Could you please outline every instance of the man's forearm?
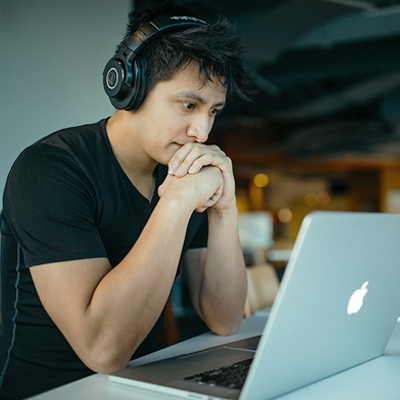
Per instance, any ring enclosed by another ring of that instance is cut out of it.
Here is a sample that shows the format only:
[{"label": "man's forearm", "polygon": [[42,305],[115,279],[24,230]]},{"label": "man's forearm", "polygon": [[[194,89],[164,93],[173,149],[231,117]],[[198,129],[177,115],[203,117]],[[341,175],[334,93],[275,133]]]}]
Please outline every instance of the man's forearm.
[{"label": "man's forearm", "polygon": [[192,211],[181,202],[170,201],[166,198],[161,199],[138,240],[126,257],[112,269],[106,258],[79,260],[34,266],[30,270],[37,290],[45,309],[68,341],[80,359],[91,369],[97,372],[107,373],[125,367],[136,349],[150,331],[165,305],[175,277],[185,235],[187,224]]},{"label": "man's forearm", "polygon": [[202,315],[210,329],[221,336],[233,333],[240,325],[242,321],[247,291],[247,283],[245,265],[238,235],[237,209],[235,207],[229,210],[214,212],[209,211],[209,234],[206,261],[203,280],[200,293],[200,307]]},{"label": "man's forearm", "polygon": [[[97,288],[92,300],[92,304],[98,311],[98,316],[104,330],[109,326],[110,332],[115,339],[112,347],[123,347],[121,332],[126,332],[126,351],[121,352],[125,357],[129,357],[146,336],[159,316],[166,302],[174,280],[184,240],[184,235],[190,214],[176,210],[168,214],[164,208],[171,208],[169,204],[165,207],[161,200],[159,205],[154,212],[137,242],[122,262],[106,275]],[[112,291],[117,292],[117,295],[109,296]]]}]

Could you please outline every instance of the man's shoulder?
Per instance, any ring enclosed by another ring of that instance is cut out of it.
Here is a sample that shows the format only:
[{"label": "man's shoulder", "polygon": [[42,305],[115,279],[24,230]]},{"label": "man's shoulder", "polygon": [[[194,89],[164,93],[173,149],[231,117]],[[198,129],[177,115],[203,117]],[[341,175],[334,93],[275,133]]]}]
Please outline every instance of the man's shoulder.
[{"label": "man's shoulder", "polygon": [[40,139],[27,148],[30,149],[49,146],[66,150],[70,150],[71,148],[77,148],[86,146],[93,147],[95,143],[102,140],[105,133],[105,119],[95,123],[65,128],[52,133]]},{"label": "man's shoulder", "polygon": [[72,160],[76,158],[84,159],[90,153],[103,152],[106,145],[104,138],[105,134],[105,123],[103,119],[101,122],[62,129],[52,133],[38,140],[23,150],[16,160],[16,164],[28,162],[30,163],[36,160],[45,159],[51,160],[62,158]]},{"label": "man's shoulder", "polygon": [[74,171],[90,168],[97,168],[93,165],[97,162],[95,161],[105,159],[104,154],[107,149],[107,145],[104,139],[103,129],[104,121],[97,122],[99,123],[79,126],[60,130],[44,137],[23,150],[14,163],[9,174],[9,179],[36,176],[43,174],[47,176],[59,173],[70,173]]}]

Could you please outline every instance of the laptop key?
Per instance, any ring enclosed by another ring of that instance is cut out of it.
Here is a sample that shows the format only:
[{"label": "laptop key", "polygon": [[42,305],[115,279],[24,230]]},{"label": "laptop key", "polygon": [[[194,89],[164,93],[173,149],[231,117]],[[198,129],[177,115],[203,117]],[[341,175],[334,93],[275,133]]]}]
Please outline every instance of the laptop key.
[{"label": "laptop key", "polygon": [[186,377],[183,379],[194,381],[201,385],[208,385],[211,387],[219,386],[237,389],[241,389],[242,388],[250,366],[252,361],[252,358],[246,360],[226,366],[220,368],[207,371],[201,373]]}]

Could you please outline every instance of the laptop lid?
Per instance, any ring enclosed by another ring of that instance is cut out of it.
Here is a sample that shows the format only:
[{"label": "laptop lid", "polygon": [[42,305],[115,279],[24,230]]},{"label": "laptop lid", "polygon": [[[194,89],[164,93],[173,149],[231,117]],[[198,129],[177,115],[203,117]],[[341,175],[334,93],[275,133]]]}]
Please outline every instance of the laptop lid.
[{"label": "laptop lid", "polygon": [[[204,388],[204,398],[238,398],[242,400],[262,400],[271,399],[359,364],[382,354],[400,313],[400,247],[397,242],[400,235],[400,215],[369,213],[331,212],[315,212],[308,215],[303,221],[276,298],[242,391],[229,394],[219,388]],[[198,364],[203,355],[199,352],[192,356],[181,356],[133,368],[127,368],[110,376],[111,380],[179,396],[192,398],[190,385],[179,386],[180,372],[189,370]],[[221,365],[226,365],[228,359],[241,357],[236,348],[224,359],[225,349],[206,350],[205,359],[211,364],[214,353]],[[199,394],[203,389],[198,388],[195,395],[201,398]]]},{"label": "laptop lid", "polygon": [[377,213],[325,212],[313,212],[304,219],[298,235],[278,293],[240,397],[241,400],[262,400],[269,399],[319,380],[381,355],[385,348],[400,312],[400,215]]}]

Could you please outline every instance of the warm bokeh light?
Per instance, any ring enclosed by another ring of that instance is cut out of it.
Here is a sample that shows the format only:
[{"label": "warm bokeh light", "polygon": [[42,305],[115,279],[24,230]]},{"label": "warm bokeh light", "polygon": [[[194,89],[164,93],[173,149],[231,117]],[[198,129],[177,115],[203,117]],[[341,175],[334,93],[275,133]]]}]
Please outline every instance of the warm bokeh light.
[{"label": "warm bokeh light", "polygon": [[325,205],[329,204],[330,200],[330,196],[326,191],[322,191],[318,193],[318,200],[319,204],[324,205]]},{"label": "warm bokeh light", "polygon": [[318,203],[318,196],[314,193],[308,193],[304,198],[305,204],[310,207],[313,207],[317,205]]},{"label": "warm bokeh light", "polygon": [[239,212],[248,212],[249,210],[249,200],[247,197],[241,196],[236,196],[236,202],[237,208]]},{"label": "warm bokeh light", "polygon": [[290,209],[286,208],[283,208],[279,210],[277,214],[278,220],[283,223],[288,223],[292,220],[293,216],[293,215]]},{"label": "warm bokeh light", "polygon": [[261,188],[267,186],[269,182],[269,179],[267,175],[260,173],[261,174],[257,174],[253,179],[253,181],[254,185]]}]

